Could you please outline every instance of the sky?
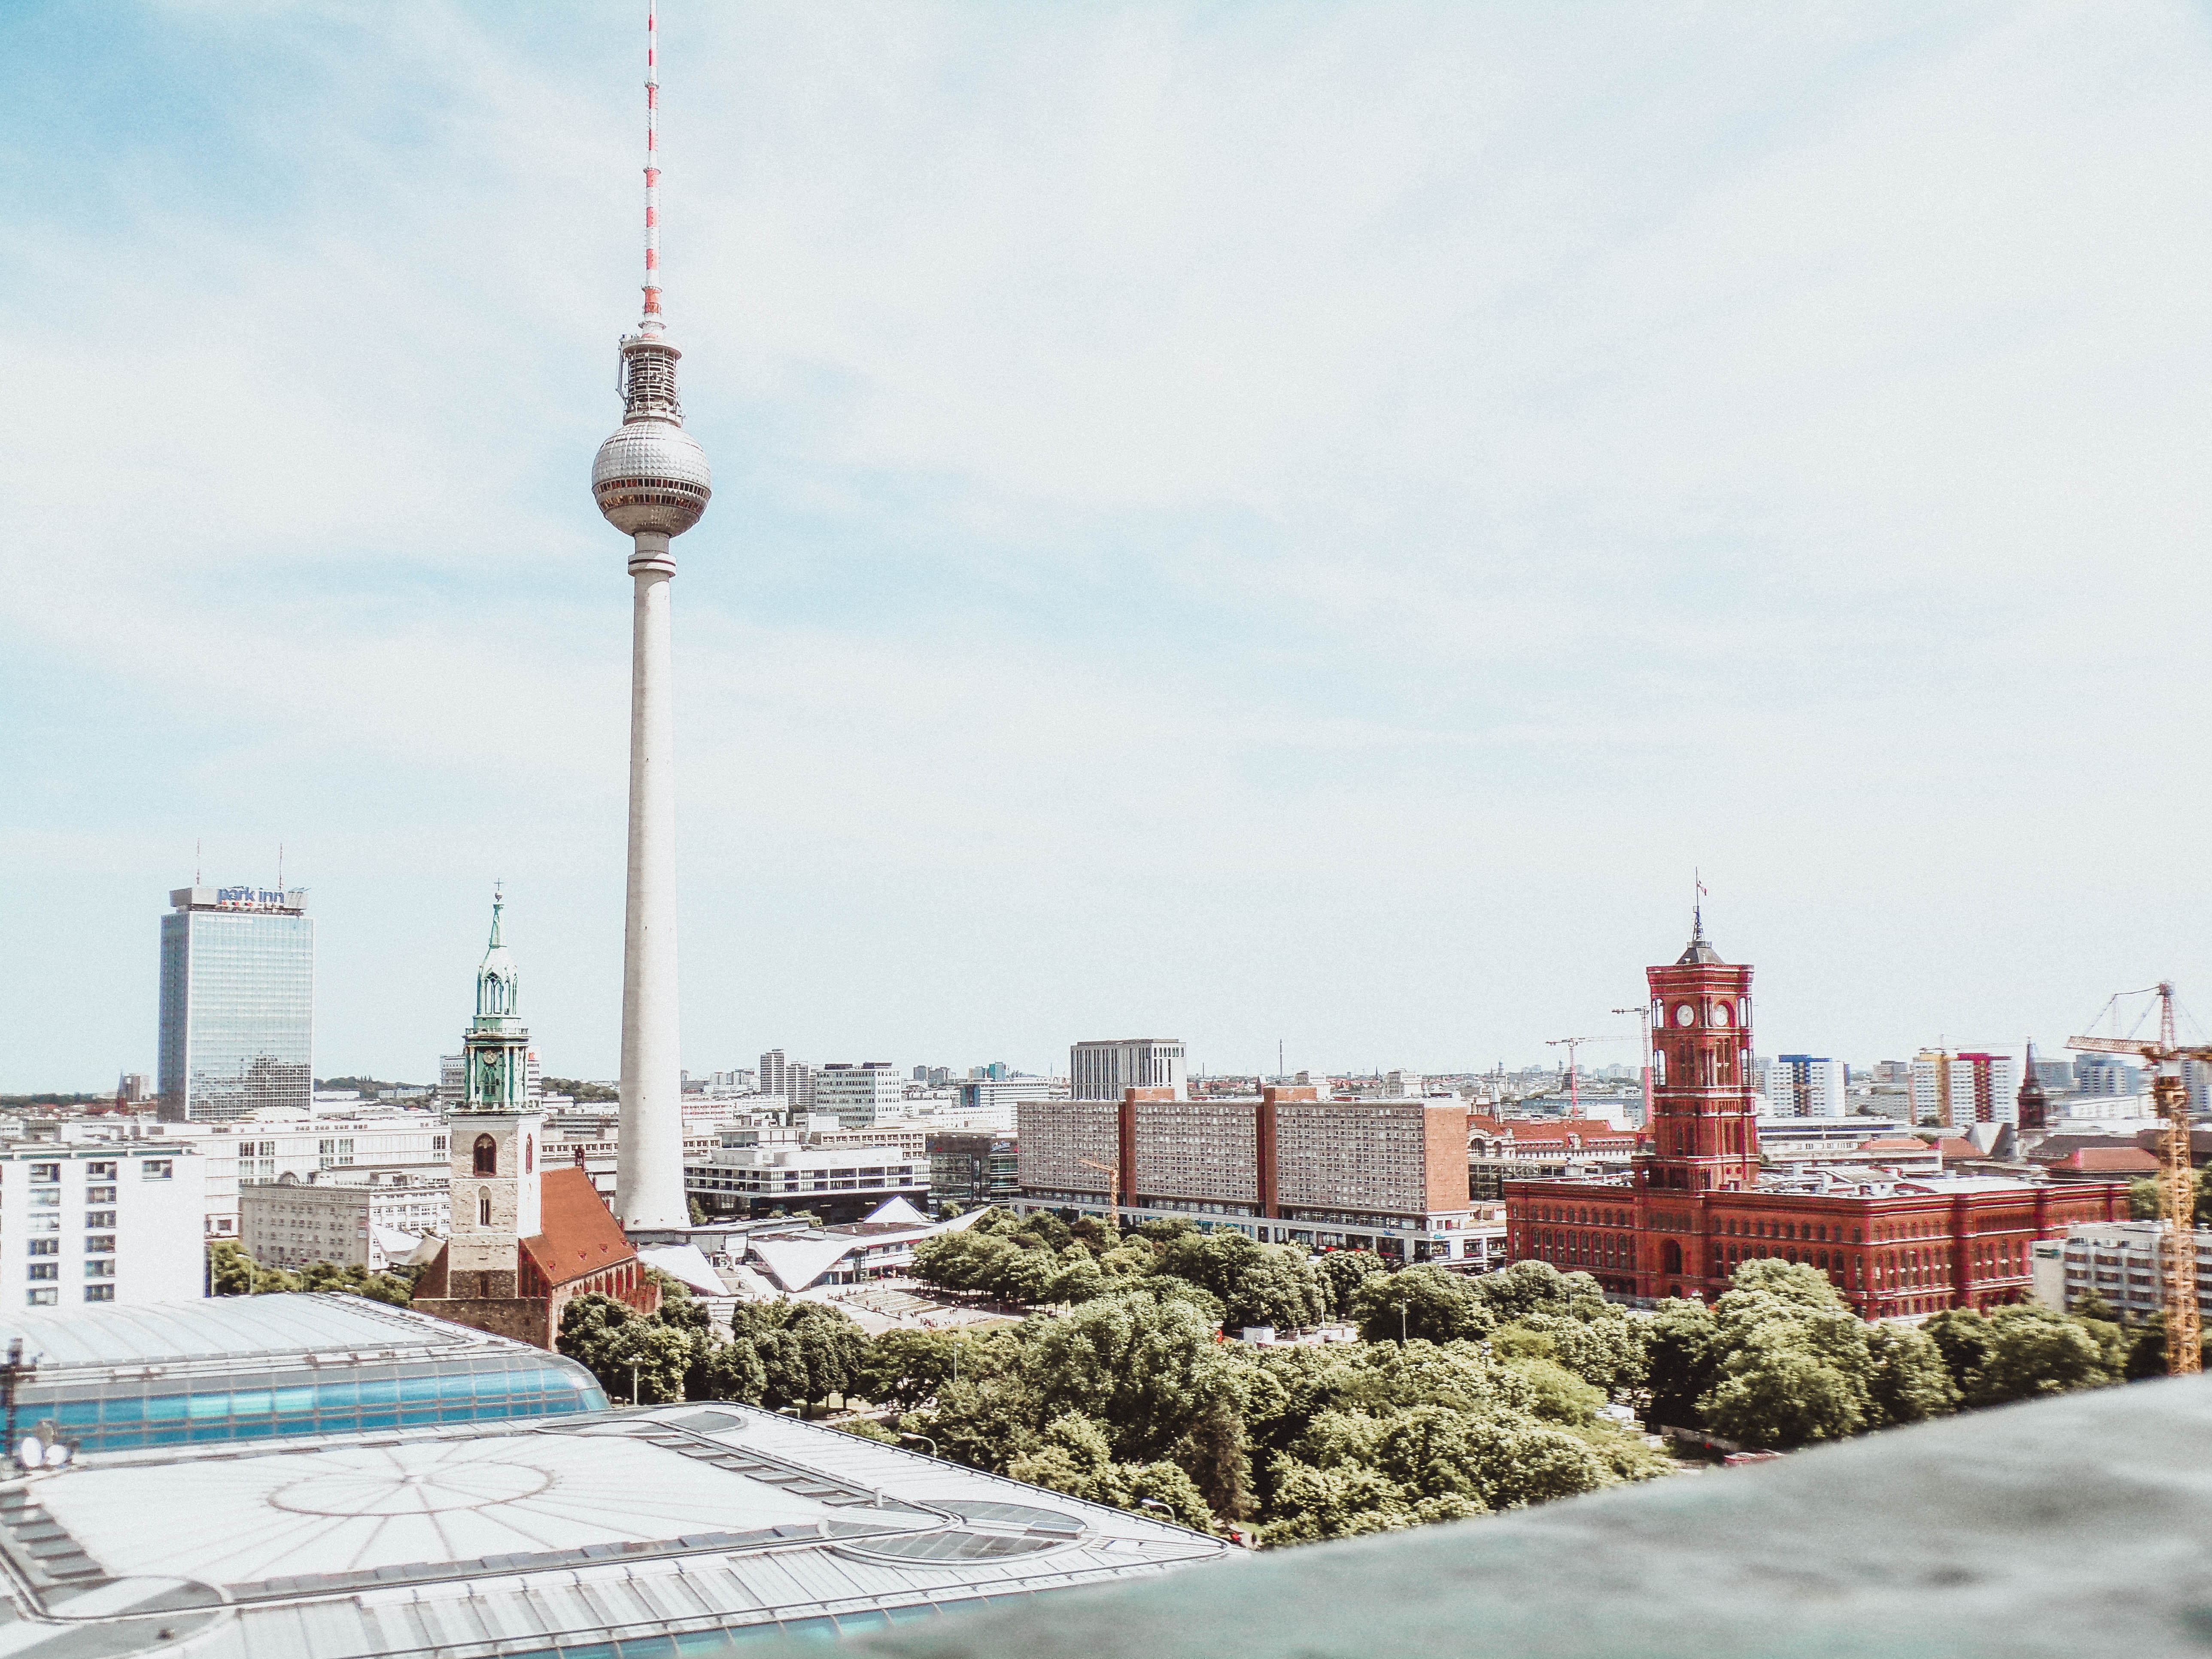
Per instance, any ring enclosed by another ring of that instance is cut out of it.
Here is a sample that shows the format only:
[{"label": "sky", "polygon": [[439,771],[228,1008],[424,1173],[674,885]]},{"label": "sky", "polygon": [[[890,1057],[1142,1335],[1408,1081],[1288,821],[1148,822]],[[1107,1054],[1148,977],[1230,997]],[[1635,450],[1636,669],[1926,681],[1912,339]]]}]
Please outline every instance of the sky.
[{"label": "sky", "polygon": [[[2212,19],[2183,4],[927,4],[668,0],[662,15],[665,279],[689,422],[717,470],[712,509],[675,550],[684,1063],[696,1072],[793,1058],[1059,1068],[1076,1038],[1182,1036],[1196,1067],[1455,1070],[1547,1060],[1576,1036],[1586,1065],[1632,1063],[1643,967],[1680,953],[1698,871],[1717,946],[1758,969],[1759,1048],[1877,1060],[1931,1045],[2057,1044],[2119,992],[2172,977],[2211,1013],[2207,530],[2212,530]],[[638,309],[642,3],[415,0],[20,0],[0,17],[0,1090],[100,1089],[155,1062],[158,914],[191,878],[307,885],[318,921],[316,1072],[423,1080],[459,1040],[495,879],[546,1070],[606,1079],[617,1068],[629,643],[626,546],[592,507],[590,457],[618,419],[614,344]]]}]

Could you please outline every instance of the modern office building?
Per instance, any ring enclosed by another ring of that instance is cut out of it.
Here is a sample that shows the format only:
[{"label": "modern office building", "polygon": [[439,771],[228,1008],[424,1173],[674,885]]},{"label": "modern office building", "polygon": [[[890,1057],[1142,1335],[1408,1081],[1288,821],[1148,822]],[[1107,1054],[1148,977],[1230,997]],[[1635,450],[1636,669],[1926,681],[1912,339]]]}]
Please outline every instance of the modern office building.
[{"label": "modern office building", "polygon": [[1070,1050],[1070,1092],[1076,1100],[1120,1102],[1127,1089],[1167,1089],[1173,1099],[1187,1097],[1186,1048],[1182,1039],[1140,1038],[1077,1042]]},{"label": "modern office building", "polygon": [[433,1180],[398,1173],[388,1180],[376,1171],[317,1171],[306,1177],[247,1187],[240,1194],[239,1238],[246,1253],[262,1266],[294,1270],[319,1261],[380,1271],[407,1264],[428,1235],[445,1236],[449,1224],[449,1172],[441,1168]]},{"label": "modern office building", "polygon": [[264,1107],[312,1108],[313,1086],[313,926],[304,890],[196,886],[171,891],[172,912],[161,919],[159,1114],[170,1121],[228,1121]]},{"label": "modern office building", "polygon": [[188,1653],[195,1659],[260,1659],[260,1656],[414,1656],[416,1659],[705,1659],[912,1628],[915,1622],[1223,1559],[1232,1546],[1151,1516],[1108,1508],[765,1411],[716,1402],[495,1425],[464,1421],[334,1436],[312,1444],[160,1446],[86,1453],[0,1502],[0,1545],[15,1567],[0,1595],[19,1652],[93,1656]]},{"label": "modern office building", "polygon": [[[2128,1188],[2118,1182],[2059,1186],[2002,1178],[1905,1178],[1870,1170],[1856,1179],[1819,1170],[1803,1177],[1765,1169],[1746,1063],[1752,1047],[1751,967],[1724,963],[1696,923],[1689,946],[1674,963],[1647,969],[1653,1037],[1654,1101],[1650,1150],[1623,1176],[1586,1180],[1514,1181],[1504,1184],[1512,1255],[1590,1273],[1613,1294],[1638,1298],[1717,1297],[1744,1261],[1777,1258],[1822,1270],[1853,1307],[1869,1318],[1924,1314],[1954,1306],[1984,1308],[2020,1301],[2030,1293],[2030,1247],[2076,1224],[2124,1216]],[[1958,1091],[1954,1103],[1976,1102],[1975,1093]]]},{"label": "modern office building", "polygon": [[905,1086],[890,1061],[827,1062],[814,1074],[811,1110],[836,1114],[840,1128],[861,1128],[902,1116]]},{"label": "modern office building", "polygon": [[48,1420],[83,1453],[147,1446],[182,1445],[605,1413],[607,1401],[591,1374],[573,1361],[407,1310],[343,1294],[271,1294],[101,1310],[0,1314],[0,1343],[20,1339],[36,1363],[17,1386],[18,1425]]},{"label": "modern office building", "polygon": [[1847,1115],[1846,1066],[1841,1060],[1800,1054],[1783,1054],[1768,1062],[1765,1091],[1770,1102],[1772,1115],[1781,1118],[1839,1118]]},{"label": "modern office building", "polygon": [[1259,1097],[1177,1099],[1168,1087],[1126,1090],[1121,1101],[1024,1102],[1019,1109],[1020,1208],[1102,1216],[1117,1207],[1124,1223],[1182,1216],[1206,1230],[1233,1229],[1264,1241],[1321,1248],[1364,1248],[1399,1260],[1449,1259],[1469,1220],[1467,1109],[1458,1099],[1324,1100],[1312,1086],[1263,1086]]},{"label": "modern office building", "polygon": [[946,1130],[930,1133],[927,1139],[931,1201],[941,1212],[948,1204],[958,1204],[963,1210],[1009,1203],[1019,1199],[1020,1188],[1018,1143],[1014,1135],[976,1131]]}]

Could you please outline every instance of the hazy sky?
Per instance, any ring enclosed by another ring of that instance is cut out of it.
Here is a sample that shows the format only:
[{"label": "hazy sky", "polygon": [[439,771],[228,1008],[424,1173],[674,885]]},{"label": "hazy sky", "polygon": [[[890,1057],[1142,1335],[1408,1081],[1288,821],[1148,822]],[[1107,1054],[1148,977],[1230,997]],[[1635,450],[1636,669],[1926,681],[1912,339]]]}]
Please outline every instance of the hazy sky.
[{"label": "hazy sky", "polygon": [[[2212,464],[2212,28],[2185,5],[842,4],[669,0],[663,19],[667,301],[716,500],[676,550],[684,1053],[694,1071],[745,1063],[770,1043],[805,1058],[1054,1066],[1078,1036],[1182,1034],[1200,1065],[1443,1068],[1549,1057],[1546,1038],[1631,1032],[1643,965],[1680,951],[1695,865],[1723,955],[1758,964],[1761,1048],[1893,1057],[1925,1042],[2057,1042],[2116,991],[2171,975],[2212,1014],[2204,726]],[[319,921],[317,1071],[427,1079],[464,1024],[491,881],[506,880],[527,1013],[550,1072],[611,1077],[617,1060],[629,619],[623,544],[592,509],[588,463],[616,419],[614,340],[636,316],[642,3],[15,3],[0,12],[0,1088],[103,1087],[155,1060],[157,916],[204,839],[205,878],[307,884]]]}]

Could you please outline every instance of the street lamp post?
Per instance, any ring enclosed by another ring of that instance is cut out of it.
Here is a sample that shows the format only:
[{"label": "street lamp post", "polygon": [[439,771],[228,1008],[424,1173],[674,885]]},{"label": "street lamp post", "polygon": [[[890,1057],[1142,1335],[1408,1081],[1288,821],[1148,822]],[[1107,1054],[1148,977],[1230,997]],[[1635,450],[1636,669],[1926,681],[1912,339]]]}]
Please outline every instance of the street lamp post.
[{"label": "street lamp post", "polygon": [[925,1435],[902,1433],[898,1437],[902,1441],[918,1442],[926,1444],[928,1448],[928,1455],[934,1458],[939,1456],[937,1443],[933,1438]]}]

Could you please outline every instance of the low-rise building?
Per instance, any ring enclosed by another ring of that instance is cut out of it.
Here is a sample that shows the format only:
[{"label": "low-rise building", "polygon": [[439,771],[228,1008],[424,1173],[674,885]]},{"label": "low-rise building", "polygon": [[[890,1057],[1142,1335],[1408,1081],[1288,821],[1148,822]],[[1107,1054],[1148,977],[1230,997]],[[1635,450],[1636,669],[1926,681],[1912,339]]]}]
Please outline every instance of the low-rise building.
[{"label": "low-rise building", "polygon": [[773,1139],[771,1130],[741,1129],[725,1132],[715,1146],[701,1157],[686,1156],[685,1190],[710,1217],[767,1214],[776,1209],[810,1211],[825,1221],[854,1221],[892,1198],[900,1198],[924,1211],[929,1202],[929,1168],[927,1153],[872,1145],[808,1146]]},{"label": "low-rise building", "polygon": [[[2116,1315],[2129,1322],[2140,1322],[2159,1311],[2162,1303],[2161,1273],[2170,1236],[2161,1222],[2118,1221],[2073,1226],[2061,1237],[2038,1241],[2032,1249],[2033,1293],[2037,1302],[2062,1311],[2069,1310],[2086,1296],[2094,1294]],[[2198,1303],[2212,1326],[2212,1230],[2193,1231]]]},{"label": "low-rise building", "polygon": [[317,1171],[303,1181],[289,1176],[272,1184],[249,1186],[240,1195],[240,1241],[247,1254],[261,1265],[293,1270],[321,1261],[380,1271],[405,1264],[427,1235],[444,1236],[449,1219],[449,1176],[441,1171],[434,1179],[400,1173],[387,1179],[377,1172]]}]

